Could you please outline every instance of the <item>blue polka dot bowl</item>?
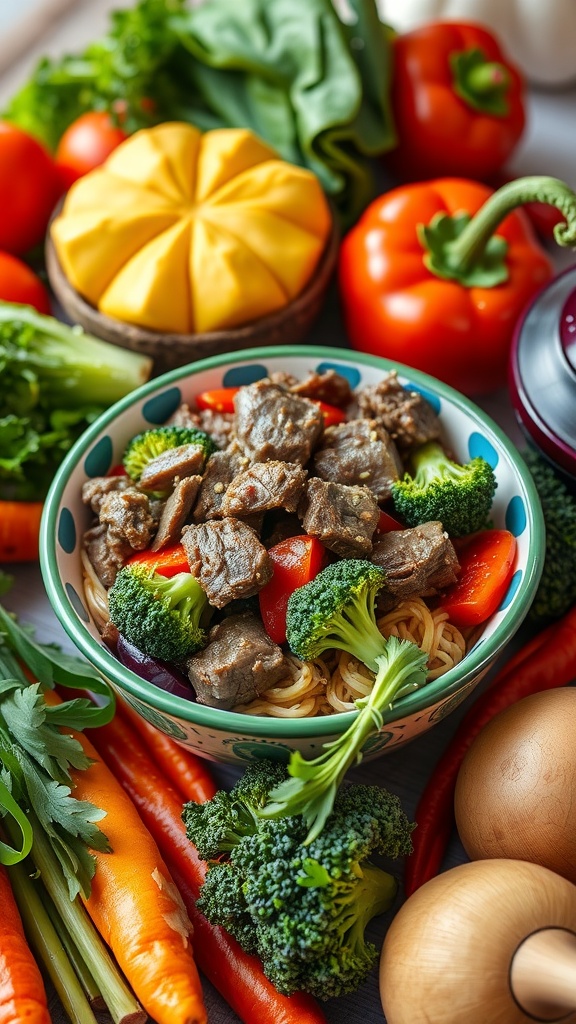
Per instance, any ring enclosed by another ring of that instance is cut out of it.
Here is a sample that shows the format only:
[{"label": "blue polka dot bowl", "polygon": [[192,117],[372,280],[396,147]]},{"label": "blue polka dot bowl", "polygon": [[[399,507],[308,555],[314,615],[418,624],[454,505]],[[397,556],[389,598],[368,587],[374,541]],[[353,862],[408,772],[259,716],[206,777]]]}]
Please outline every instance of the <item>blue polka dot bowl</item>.
[{"label": "blue polka dot bowl", "polygon": [[351,723],[355,711],[305,719],[260,717],[207,707],[165,692],[121,665],[102,641],[84,599],[80,546],[91,515],[81,501],[82,484],[89,478],[105,474],[120,461],[127,441],[143,429],[164,423],[183,400],[193,405],[195,395],[207,389],[251,383],[275,371],[286,371],[301,379],[310,371],[331,368],[346,376],[353,387],[377,383],[384,373],[396,367],[401,383],[424,394],[441,417],[444,441],[461,462],[481,454],[491,463],[498,482],[492,512],[493,526],[508,529],[517,537],[516,566],[508,592],[465,658],[442,676],[397,701],[387,714],[383,730],[366,743],[364,758],[373,758],[417,737],[453,711],[477,685],[523,621],[536,591],[544,558],[544,528],[539,500],[530,476],[518,452],[497,425],[468,399],[435,379],[404,366],[341,349],[284,346],[280,348],[259,348],[232,355],[216,356],[170,372],[142,386],[103,414],[81,437],[60,467],[45,504],[41,530],[41,568],[50,603],[72,641],[144,718],[198,754],[219,762],[240,763],[262,756],[286,758],[290,750],[298,749],[306,756],[317,756],[323,743],[336,739]]}]

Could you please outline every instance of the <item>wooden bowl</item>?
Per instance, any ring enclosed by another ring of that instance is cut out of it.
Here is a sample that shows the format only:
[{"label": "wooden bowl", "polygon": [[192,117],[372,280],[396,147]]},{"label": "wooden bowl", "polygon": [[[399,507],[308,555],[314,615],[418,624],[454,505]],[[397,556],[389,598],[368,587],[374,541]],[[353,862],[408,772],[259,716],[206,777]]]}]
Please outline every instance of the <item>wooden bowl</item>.
[{"label": "wooden bowl", "polygon": [[[203,333],[185,334],[152,331],[102,314],[71,285],[59,262],[49,229],[47,234],[45,250],[46,268],[52,290],[63,310],[72,321],[82,326],[84,330],[117,346],[144,354],[152,358],[154,363],[153,376],[209,356],[263,346],[292,345],[302,342],[312,327],[322,308],[329,283],[335,268],[339,247],[340,235],[336,218],[333,213],[331,232],[317,266],[309,282],[297,297],[280,310],[239,327]],[[62,199],[54,210],[51,222],[60,214]]]}]

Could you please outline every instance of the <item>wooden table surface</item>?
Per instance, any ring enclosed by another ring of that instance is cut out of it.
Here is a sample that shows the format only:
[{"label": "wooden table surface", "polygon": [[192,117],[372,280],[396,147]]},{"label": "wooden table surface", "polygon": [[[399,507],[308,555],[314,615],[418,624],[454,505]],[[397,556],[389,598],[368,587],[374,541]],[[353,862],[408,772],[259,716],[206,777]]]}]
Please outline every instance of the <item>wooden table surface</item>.
[{"label": "wooden table surface", "polygon": [[[557,175],[576,188],[576,89],[562,92],[531,92],[529,99],[529,123],[525,138],[511,166],[515,173]],[[399,796],[408,815],[412,815],[426,779],[469,704],[463,706],[413,743],[354,770],[350,775],[351,780],[381,784]],[[109,0],[71,0],[38,39],[31,35],[30,44],[13,60],[0,65],[0,107],[25,79],[40,54],[76,50],[103,28],[109,8],[122,5]],[[18,565],[9,568],[15,577],[13,589],[5,599],[6,606],[36,626],[38,638],[45,641],[57,641],[70,651],[71,645],[48,604],[38,566]],[[377,974],[375,970],[368,981],[354,995],[325,1003],[328,1024],[384,1024],[378,991]],[[335,292],[331,293],[325,310],[309,341],[320,344],[345,344]],[[523,444],[506,392],[500,392],[478,403],[499,423],[519,446]],[[205,990],[211,1024],[234,1024],[238,1019],[206,981]],[[401,904],[403,895],[401,886],[393,910],[373,922],[369,929],[369,937],[379,946],[393,914]],[[455,835],[443,863],[446,869],[466,858]],[[216,779],[223,784],[230,784],[239,774],[228,766],[214,766]],[[555,252],[553,256],[559,269],[576,262],[576,254]],[[52,994],[51,1009],[54,1024],[65,1024],[66,1016]],[[397,865],[397,874],[401,881],[402,865]],[[1,0],[13,4],[18,0]]]}]

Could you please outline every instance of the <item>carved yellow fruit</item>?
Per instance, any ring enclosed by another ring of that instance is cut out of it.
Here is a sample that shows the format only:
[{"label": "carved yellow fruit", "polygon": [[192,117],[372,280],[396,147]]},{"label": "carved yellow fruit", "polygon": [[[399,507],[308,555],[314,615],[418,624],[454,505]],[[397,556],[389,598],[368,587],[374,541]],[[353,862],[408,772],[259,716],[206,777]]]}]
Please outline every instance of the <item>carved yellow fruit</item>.
[{"label": "carved yellow fruit", "polygon": [[331,213],[319,183],[312,173],[284,161],[247,129],[223,129],[201,133],[189,124],[174,122],[142,130],[121,144],[102,166],[77,181],[69,191],[60,214],[51,225],[51,236],[62,268],[73,287],[104,314],[151,330],[182,333],[203,332],[239,326],[282,308],[302,291],[314,272],[331,230]]}]

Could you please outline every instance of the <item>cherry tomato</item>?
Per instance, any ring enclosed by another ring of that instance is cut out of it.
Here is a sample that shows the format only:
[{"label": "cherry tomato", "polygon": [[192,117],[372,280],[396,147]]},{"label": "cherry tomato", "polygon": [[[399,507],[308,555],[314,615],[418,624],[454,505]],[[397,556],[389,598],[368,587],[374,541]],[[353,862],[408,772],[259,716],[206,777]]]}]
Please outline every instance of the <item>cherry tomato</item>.
[{"label": "cherry tomato", "polygon": [[37,140],[10,123],[0,121],[0,192],[3,198],[3,207],[0,219],[0,250],[20,256],[42,242],[51,213],[61,191],[58,175],[53,159],[47,151]]},{"label": "cherry tomato", "polygon": [[4,301],[30,305],[43,314],[50,314],[51,310],[49,293],[43,283],[27,264],[9,253],[0,252],[0,300]]},{"label": "cherry tomato", "polygon": [[88,172],[101,165],[106,159],[128,136],[124,130],[116,125],[110,115],[104,111],[92,111],[82,115],[69,126],[61,137],[56,152],[56,161],[64,184],[68,186]]},{"label": "cherry tomato", "polygon": [[271,639],[278,644],[286,642],[286,616],[289,597],[294,591],[312,580],[324,566],[326,558],[326,550],[317,538],[305,534],[285,539],[269,549],[268,553],[273,567],[273,574],[271,579],[259,593],[259,604],[264,627]]}]

